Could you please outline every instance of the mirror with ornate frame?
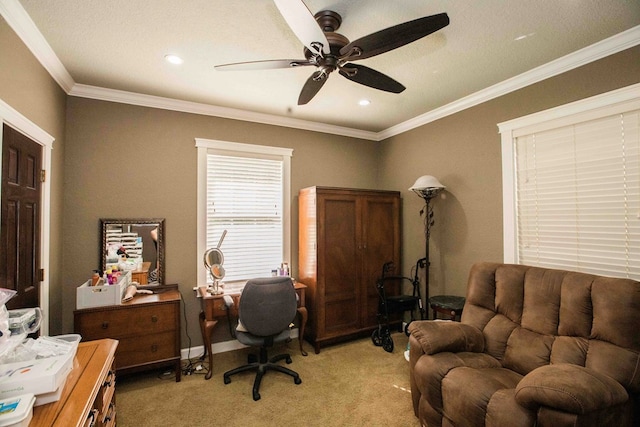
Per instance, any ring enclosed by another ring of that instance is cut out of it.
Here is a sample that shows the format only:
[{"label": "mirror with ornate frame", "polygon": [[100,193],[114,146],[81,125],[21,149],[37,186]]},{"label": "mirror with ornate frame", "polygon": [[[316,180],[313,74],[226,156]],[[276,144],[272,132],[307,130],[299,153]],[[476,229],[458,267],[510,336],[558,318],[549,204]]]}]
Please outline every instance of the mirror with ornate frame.
[{"label": "mirror with ornate frame", "polygon": [[142,285],[159,284],[164,284],[164,218],[145,218],[141,219],[101,219],[102,241],[102,271],[115,264],[124,263],[126,269],[131,270],[132,274],[132,280]]}]

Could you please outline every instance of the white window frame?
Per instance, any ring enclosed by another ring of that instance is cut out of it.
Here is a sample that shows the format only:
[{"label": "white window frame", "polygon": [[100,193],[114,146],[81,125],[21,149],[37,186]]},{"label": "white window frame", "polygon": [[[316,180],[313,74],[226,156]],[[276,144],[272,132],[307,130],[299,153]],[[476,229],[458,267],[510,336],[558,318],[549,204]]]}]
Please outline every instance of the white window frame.
[{"label": "white window frame", "polygon": [[291,169],[291,160],[293,149],[260,145],[196,138],[197,160],[197,286],[207,286],[207,272],[203,264],[203,255],[207,249],[206,237],[207,215],[207,155],[210,150],[215,150],[217,154],[226,154],[231,155],[235,154],[263,156],[269,155],[282,157],[283,166],[283,262],[287,262],[291,265]]},{"label": "white window frame", "polygon": [[515,144],[517,137],[528,134],[556,128],[578,122],[639,109],[640,105],[640,84],[635,84],[630,86],[554,108],[497,124],[501,135],[502,155],[503,213],[503,233],[504,263],[519,263],[517,241],[516,183]]}]

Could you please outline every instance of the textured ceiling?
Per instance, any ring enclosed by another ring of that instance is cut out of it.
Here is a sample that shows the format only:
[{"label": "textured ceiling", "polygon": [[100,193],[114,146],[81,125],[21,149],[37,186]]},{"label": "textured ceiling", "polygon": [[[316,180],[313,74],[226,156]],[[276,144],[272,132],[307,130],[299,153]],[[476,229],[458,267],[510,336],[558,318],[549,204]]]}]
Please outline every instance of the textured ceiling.
[{"label": "textured ceiling", "polygon": [[[313,71],[313,67],[252,71],[217,71],[214,66],[220,64],[271,59],[304,58],[301,44],[270,0],[188,0],[0,0],[20,2],[76,84],[138,93],[373,132],[380,132],[623,32],[640,24],[640,3],[636,0],[513,0],[437,0],[433,1],[417,0],[304,0],[311,13],[327,9],[338,12],[344,18],[338,32],[352,40],[382,29],[417,18],[443,12],[450,16],[450,25],[432,35],[400,48],[359,62],[391,77],[408,87],[401,95],[382,92],[349,81],[334,72],[318,95],[307,105],[297,106],[298,93]],[[168,52],[184,58],[184,64],[176,66],[162,60]],[[358,107],[361,98],[372,100],[368,107]]]}]

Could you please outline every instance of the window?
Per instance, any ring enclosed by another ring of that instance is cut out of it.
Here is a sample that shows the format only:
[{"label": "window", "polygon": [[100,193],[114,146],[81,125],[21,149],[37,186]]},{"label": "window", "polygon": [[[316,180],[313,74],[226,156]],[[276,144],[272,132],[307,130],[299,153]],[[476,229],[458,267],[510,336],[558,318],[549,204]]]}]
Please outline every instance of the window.
[{"label": "window", "polygon": [[225,282],[245,281],[250,278],[270,276],[272,270],[290,259],[290,167],[291,149],[199,139],[195,139],[198,155],[198,282],[201,286],[210,281],[202,260],[205,250],[219,245],[224,255]]},{"label": "window", "polygon": [[499,125],[503,141],[503,162],[505,261],[619,277],[640,279],[640,84],[508,122]]}]

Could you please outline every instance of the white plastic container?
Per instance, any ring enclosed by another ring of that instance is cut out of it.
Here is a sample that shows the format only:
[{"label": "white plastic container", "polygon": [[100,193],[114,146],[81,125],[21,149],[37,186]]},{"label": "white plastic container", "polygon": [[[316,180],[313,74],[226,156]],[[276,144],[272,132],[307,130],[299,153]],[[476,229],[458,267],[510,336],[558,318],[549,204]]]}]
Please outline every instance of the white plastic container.
[{"label": "white plastic container", "polygon": [[76,355],[78,344],[80,343],[81,339],[81,335],[77,334],[67,334],[63,335],[58,335],[51,337],[58,339],[63,340],[71,344],[72,344],[72,352],[75,357],[75,353]]},{"label": "white plastic container", "polygon": [[119,281],[115,284],[111,285],[91,286],[91,280],[89,280],[77,288],[76,309],[80,309],[114,305],[120,305],[126,289],[131,283],[131,271],[127,271],[121,275]]},{"label": "white plastic container", "polygon": [[27,334],[39,331],[42,318],[42,313],[39,307],[27,308],[22,309],[8,310],[9,316],[9,328],[11,332],[11,335]]},{"label": "white plastic container", "polygon": [[0,400],[0,427],[26,427],[29,425],[33,415],[33,407],[35,400],[35,396],[30,393]]},{"label": "white plastic container", "polygon": [[28,361],[3,364],[0,370],[0,399],[19,396],[23,394],[32,393],[35,395],[45,394],[55,392],[64,384],[70,369],[73,365],[74,355],[73,351],[65,355]]},{"label": "white plastic container", "polygon": [[51,392],[38,394],[35,397],[35,402],[33,406],[39,406],[45,404],[51,403],[60,400],[61,395],[66,383],[66,380],[69,374],[72,370],[74,366],[69,366],[68,370],[63,376],[62,382],[59,387],[55,390]]}]

